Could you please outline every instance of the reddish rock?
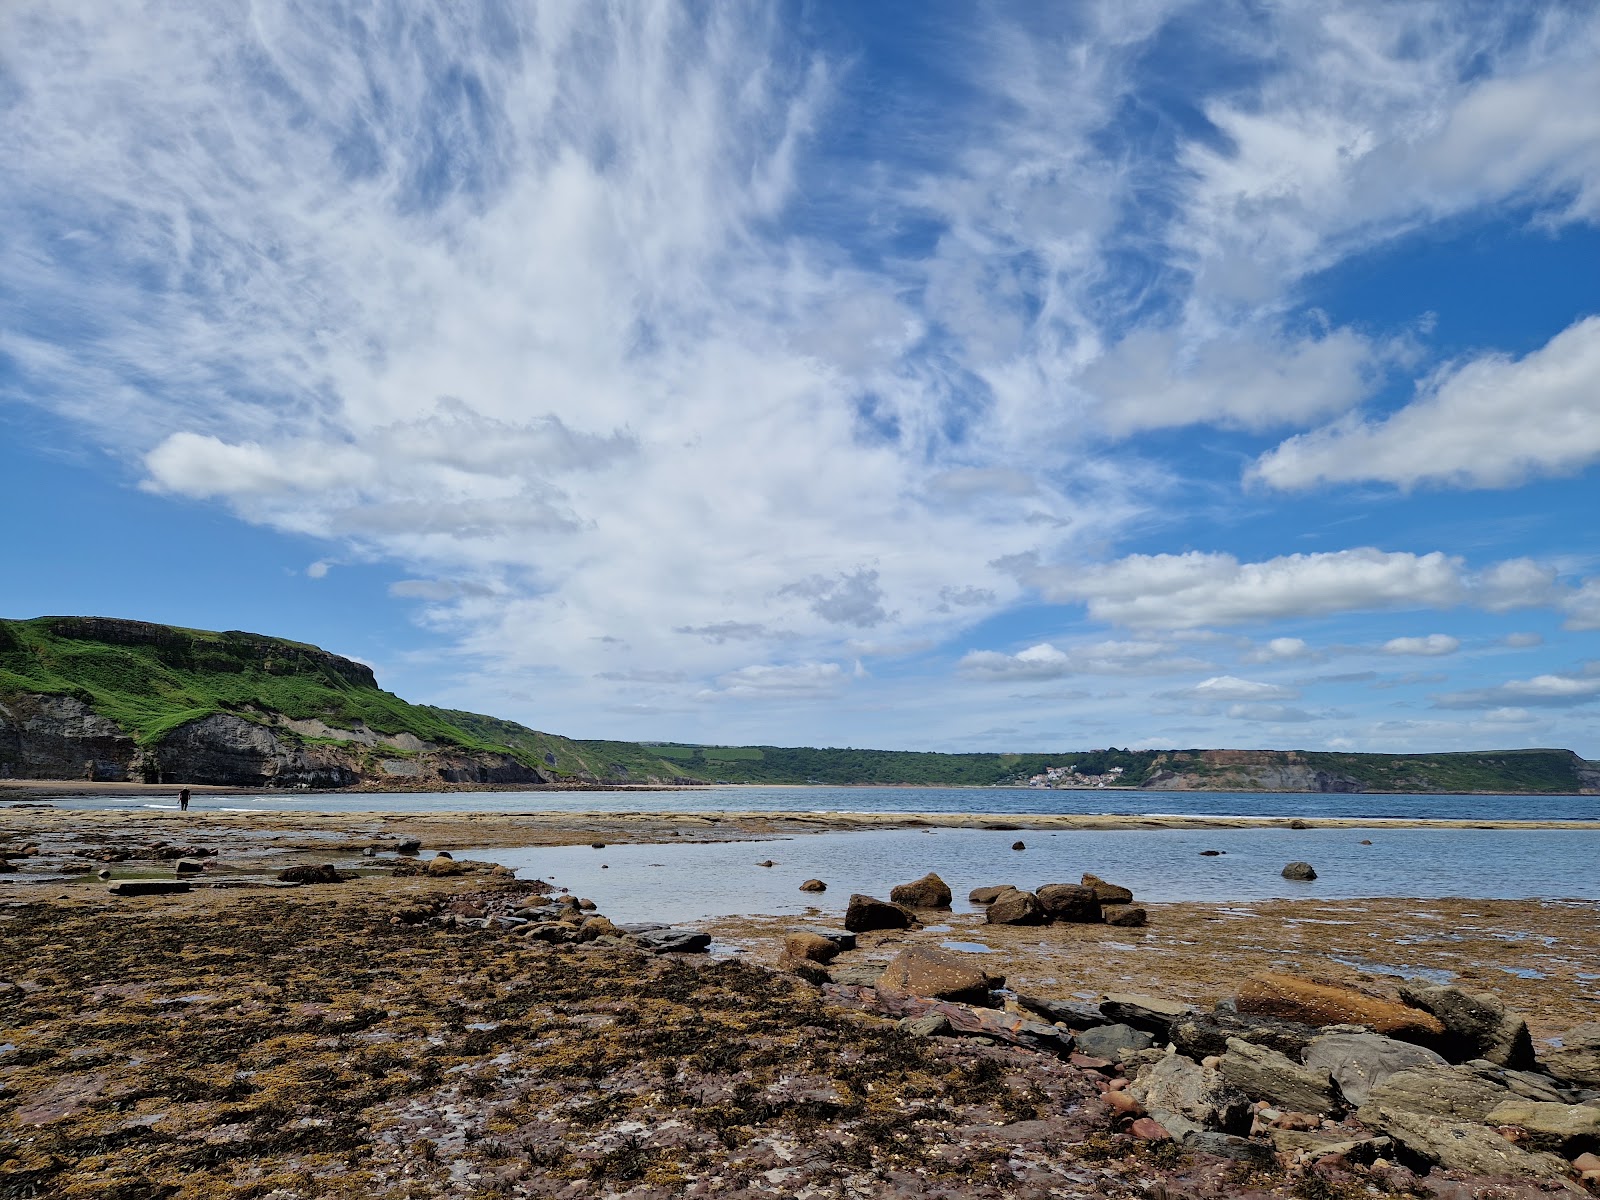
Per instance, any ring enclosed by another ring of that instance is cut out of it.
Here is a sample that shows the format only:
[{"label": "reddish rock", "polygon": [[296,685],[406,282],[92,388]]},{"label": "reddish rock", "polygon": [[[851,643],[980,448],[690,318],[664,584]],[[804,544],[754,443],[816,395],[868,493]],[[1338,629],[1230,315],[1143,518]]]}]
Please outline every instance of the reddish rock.
[{"label": "reddish rock", "polygon": [[920,996],[968,1003],[987,1004],[990,998],[991,985],[989,977],[973,960],[972,956],[925,947],[915,946],[903,950],[887,967],[878,980],[878,988]]},{"label": "reddish rock", "polygon": [[796,960],[806,960],[823,964],[831,962],[840,952],[840,947],[835,941],[810,932],[797,932],[787,935],[784,945],[784,957]]},{"label": "reddish rock", "polygon": [[895,886],[890,893],[891,902],[908,908],[945,909],[951,908],[952,896],[950,888],[936,873],[931,872],[914,882]]},{"label": "reddish rock", "polygon": [[1318,1026],[1344,1023],[1366,1025],[1381,1034],[1402,1040],[1432,1042],[1444,1035],[1444,1025],[1430,1013],[1341,985],[1321,982],[1287,974],[1265,973],[1248,977],[1237,993],[1236,1004],[1239,1014],[1268,1016]]},{"label": "reddish rock", "polygon": [[1161,1124],[1149,1117],[1141,1117],[1130,1125],[1129,1130],[1134,1136],[1147,1141],[1171,1141],[1171,1136]]},{"label": "reddish rock", "polygon": [[1038,889],[1037,896],[1038,902],[1045,916],[1052,920],[1079,923],[1100,923],[1102,919],[1100,905],[1093,888],[1080,885],[1060,884],[1048,884]]},{"label": "reddish rock", "polygon": [[1130,889],[1110,883],[1091,873],[1083,873],[1081,880],[1082,885],[1091,888],[1094,892],[1097,900],[1102,904],[1130,904],[1134,897]]},{"label": "reddish rock", "polygon": [[1032,893],[1012,889],[997,896],[989,906],[986,915],[986,922],[995,924],[1022,925],[1043,923],[1044,917],[1038,900]]}]

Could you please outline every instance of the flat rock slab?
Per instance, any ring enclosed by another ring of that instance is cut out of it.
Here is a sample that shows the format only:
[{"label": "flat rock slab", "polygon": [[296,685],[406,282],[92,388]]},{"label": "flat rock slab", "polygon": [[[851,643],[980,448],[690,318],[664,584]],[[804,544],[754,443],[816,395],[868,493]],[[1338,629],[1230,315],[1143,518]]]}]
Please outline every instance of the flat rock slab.
[{"label": "flat rock slab", "polygon": [[1307,1067],[1330,1073],[1345,1099],[1353,1106],[1365,1104],[1374,1088],[1384,1084],[1397,1074],[1420,1069],[1442,1071],[1442,1075],[1429,1078],[1428,1087],[1451,1085],[1458,1076],[1437,1053],[1420,1046],[1375,1034],[1359,1033],[1338,1033],[1319,1038],[1306,1048],[1302,1059]]},{"label": "flat rock slab", "polygon": [[669,928],[660,928],[635,932],[629,931],[643,947],[657,953],[701,953],[708,950],[712,939],[710,934],[700,931]]},{"label": "flat rock slab", "polygon": [[1383,1035],[1412,1041],[1438,1041],[1446,1031],[1441,1021],[1430,1013],[1349,987],[1287,974],[1265,973],[1248,977],[1240,988],[1235,1001],[1238,1013],[1270,1016],[1320,1026],[1346,1023],[1364,1025]]},{"label": "flat rock slab", "polygon": [[981,1037],[1065,1057],[1073,1050],[1073,1039],[1070,1033],[1016,1014],[947,1001],[933,1000],[887,991],[835,983],[824,990],[828,998],[846,1006],[899,1019],[911,1018],[915,1020],[934,1014],[942,1015],[949,1024],[948,1035]]},{"label": "flat rock slab", "polygon": [[189,893],[192,889],[190,882],[184,881],[131,880],[112,885],[109,889],[110,894],[124,897],[153,896]]},{"label": "flat rock slab", "polygon": [[1471,1122],[1454,1121],[1440,1116],[1403,1110],[1376,1103],[1363,1107],[1358,1114],[1363,1124],[1382,1131],[1413,1153],[1443,1167],[1492,1176],[1558,1179],[1567,1174],[1567,1161],[1551,1153],[1523,1151],[1490,1127]]}]

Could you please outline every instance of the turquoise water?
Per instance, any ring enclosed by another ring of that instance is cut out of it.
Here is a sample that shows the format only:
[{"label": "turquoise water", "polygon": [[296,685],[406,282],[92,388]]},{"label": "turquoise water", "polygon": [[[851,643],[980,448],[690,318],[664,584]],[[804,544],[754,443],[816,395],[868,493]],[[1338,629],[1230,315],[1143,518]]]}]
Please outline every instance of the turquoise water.
[{"label": "turquoise water", "polygon": [[[1313,818],[1498,820],[1510,817],[1544,820],[1600,819],[1600,796],[1382,795],[1283,793],[1203,793],[1132,790],[1044,790],[1013,788],[955,788],[713,787],[670,791],[581,791],[413,793],[291,793],[267,795],[196,796],[191,810],[246,812],[529,812],[661,812],[740,811],[970,813],[1005,815],[1068,814],[1294,816]],[[141,796],[62,796],[53,805],[69,809],[176,808],[176,798]]]},{"label": "turquoise water", "polygon": [[[502,862],[526,877],[545,877],[593,899],[615,921],[683,921],[733,915],[841,914],[852,891],[886,897],[891,887],[935,870],[955,892],[955,911],[971,911],[965,895],[976,886],[1007,883],[1030,889],[1049,882],[1077,883],[1086,870],[1133,889],[1136,900],[1228,903],[1276,898],[1455,897],[1482,899],[1600,899],[1600,830],[1347,829],[1298,831],[1261,829],[1000,832],[974,829],[900,830],[819,833],[741,842],[641,844],[480,850],[458,855]],[[1310,884],[1285,880],[1280,871],[1291,860],[1311,861],[1320,877]],[[816,876],[829,885],[823,894],[799,893],[799,883]],[[1225,851],[1217,857],[1201,856],[1208,848]],[[1020,836],[1026,850],[1009,849]]]}]

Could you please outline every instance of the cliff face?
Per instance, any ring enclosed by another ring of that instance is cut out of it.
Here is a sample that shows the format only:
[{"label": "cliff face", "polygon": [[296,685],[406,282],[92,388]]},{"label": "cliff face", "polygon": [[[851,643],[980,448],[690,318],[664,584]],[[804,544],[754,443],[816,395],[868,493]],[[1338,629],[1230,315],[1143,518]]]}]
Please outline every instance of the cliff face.
[{"label": "cliff face", "polygon": [[370,781],[416,788],[453,783],[535,784],[556,779],[528,754],[490,744],[429,710],[407,704],[378,688],[370,667],[309,645],[235,631],[214,633],[111,618],[53,617],[24,622],[0,621],[0,778],[72,779],[272,787],[343,787]]}]

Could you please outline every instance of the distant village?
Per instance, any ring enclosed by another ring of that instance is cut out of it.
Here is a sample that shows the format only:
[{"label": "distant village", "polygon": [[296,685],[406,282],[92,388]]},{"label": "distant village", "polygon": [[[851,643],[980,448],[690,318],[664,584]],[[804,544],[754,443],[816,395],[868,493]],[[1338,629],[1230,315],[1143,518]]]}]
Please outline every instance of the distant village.
[{"label": "distant village", "polygon": [[1103,774],[1080,774],[1076,766],[1062,767],[1047,767],[1043,773],[1030,776],[1028,785],[1035,788],[1104,788],[1116,782],[1124,772],[1123,767],[1113,767]]}]

